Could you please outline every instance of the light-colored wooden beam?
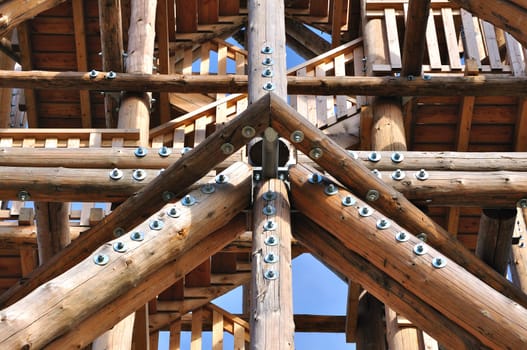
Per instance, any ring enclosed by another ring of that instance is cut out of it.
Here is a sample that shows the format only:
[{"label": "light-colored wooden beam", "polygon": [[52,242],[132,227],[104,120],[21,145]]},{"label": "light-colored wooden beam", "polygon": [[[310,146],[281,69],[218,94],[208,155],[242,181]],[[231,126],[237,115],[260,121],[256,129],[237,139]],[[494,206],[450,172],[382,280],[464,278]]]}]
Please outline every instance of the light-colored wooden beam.
[{"label": "light-colored wooden beam", "polygon": [[[33,64],[31,54],[32,50],[29,22],[25,22],[20,24],[17,28],[18,39],[21,52],[21,62],[22,69],[27,71],[33,69]],[[34,89],[32,88],[26,88],[24,91],[24,96],[26,107],[26,111],[28,127],[36,128],[39,126],[38,121],[37,102]]]},{"label": "light-colored wooden beam", "polygon": [[[355,76],[335,77],[311,77],[287,76],[288,94],[303,95],[338,95],[393,96],[514,96],[523,97],[527,84],[527,79],[522,77],[486,76],[434,76],[429,80],[418,78],[411,80],[405,78],[388,76],[380,77]],[[89,73],[79,72],[5,71],[0,78],[0,87],[12,87],[42,89],[77,89],[112,91],[130,90],[160,92],[199,93],[205,92],[214,93],[238,93],[247,92],[248,82],[247,76],[241,75],[212,76],[168,75],[155,75],[122,73],[117,75],[115,79],[105,79],[106,72],[100,72],[97,78],[89,79]]]},{"label": "light-colored wooden beam", "polygon": [[[405,288],[436,309],[459,326],[464,328],[484,344],[491,347],[523,348],[527,341],[527,329],[525,325],[527,318],[527,309],[508,299],[444,255],[405,230],[382,213],[373,210],[365,216],[362,208],[369,206],[359,199],[354,206],[343,206],[341,197],[351,194],[334,184],[334,188],[338,189],[339,195],[327,195],[327,182],[313,184],[308,181],[311,171],[298,165],[290,168],[291,190],[292,198],[300,212],[309,217],[328,230],[344,245],[396,280],[404,281]],[[408,241],[401,242],[394,238],[403,230]],[[315,207],[312,203],[322,203]],[[439,264],[440,269],[432,265]],[[422,244],[422,250],[417,249]]]},{"label": "light-colored wooden beam", "polygon": [[[360,297],[363,290],[360,284],[353,281],[348,281],[348,291],[346,311],[345,329],[346,341],[347,343],[356,342],[358,322],[359,312]],[[295,329],[297,329],[297,325],[295,322]]]},{"label": "light-colored wooden beam", "polygon": [[251,349],[294,349],[293,337],[294,333],[291,256],[291,226],[290,207],[287,188],[281,180],[275,179],[269,179],[259,184],[255,192],[256,196],[253,206],[253,239],[251,296],[251,313],[250,317],[251,331]]},{"label": "light-colored wooden beam", "polygon": [[126,231],[137,225],[163,205],[163,198],[169,199],[182,194],[184,190],[194,182],[204,176],[218,163],[247,143],[248,139],[242,131],[243,127],[252,127],[256,133],[261,133],[269,124],[269,114],[270,96],[265,96],[253,104],[236,118],[225,125],[221,132],[216,132],[179,160],[174,163],[142,190],[131,197],[114,210],[111,214],[90,230],[89,240],[76,240],[47,264],[34,271],[30,278],[15,286],[1,296],[0,304],[6,306],[21,298],[46,281],[60,274],[80,261],[98,246],[111,239],[116,229],[121,228]]},{"label": "light-colored wooden beam", "polygon": [[[426,232],[430,243],[453,259],[497,290],[522,305],[527,306],[527,296],[512,286],[508,281],[466,250],[463,245],[450,235],[440,226],[424,214],[400,193],[385,184],[346,152],[324,135],[289,106],[277,98],[272,98],[273,114],[271,124],[281,136],[288,139],[294,143],[295,147],[306,154],[311,154],[312,158],[330,174],[361,198],[368,198],[370,205],[374,206],[413,232]],[[305,139],[301,142],[293,142],[291,134],[297,130],[302,131]]]},{"label": "light-colored wooden beam", "polygon": [[310,30],[300,22],[288,17],[286,17],[285,21],[287,36],[293,39],[297,42],[302,46],[311,52],[311,58],[322,54],[330,50],[330,45],[327,41],[317,34]]},{"label": "light-colored wooden beam", "polygon": [[344,0],[332,0],[332,14],[331,18],[332,18],[331,32],[332,36],[331,47],[334,48],[340,46],[341,38],[341,32],[343,17],[343,8]]},{"label": "light-colored wooden beam", "polygon": [[50,202],[36,202],[35,205],[36,212],[37,230],[38,250],[40,263],[41,265],[48,261],[55,255],[71,243],[69,223],[69,203],[59,202],[54,203]]},{"label": "light-colored wooden beam", "polygon": [[510,261],[510,265],[511,277],[514,284],[523,291],[527,293],[527,245],[526,241],[527,227],[525,218],[527,214],[527,209],[521,206],[517,211],[513,236],[518,240],[517,244],[512,245]]},{"label": "light-colored wooden beam", "polygon": [[426,36],[422,34],[426,32],[426,31],[430,6],[430,0],[410,0],[408,3],[408,10],[406,14],[406,22],[403,47],[401,76],[420,76],[422,71],[422,66],[426,44]]},{"label": "light-colored wooden beam", "polygon": [[[403,314],[408,315],[412,321],[421,328],[429,332],[446,346],[453,349],[473,349],[481,347],[481,343],[476,338],[425,303],[414,294],[410,292],[401,284],[371,264],[362,257],[346,247],[338,239],[303,215],[295,215],[294,220],[295,227],[294,236],[316,256],[349,278],[353,278],[366,289],[386,304]],[[371,341],[374,344],[379,342],[379,336]],[[366,314],[369,308],[365,304]],[[367,342],[365,338],[362,342]]]},{"label": "light-colored wooden beam", "polygon": [[[142,283],[154,272],[171,262],[177,261],[198,244],[208,239],[211,232],[222,227],[249,204],[249,197],[252,175],[250,167],[239,162],[224,173],[229,178],[229,182],[224,184],[214,184],[215,192],[208,194],[197,189],[189,194],[195,201],[192,205],[176,204],[170,203],[126,235],[115,239],[102,246],[76,266],[47,284],[48,288],[40,288],[21,300],[2,311],[4,321],[0,325],[0,346],[7,348],[22,348],[27,345],[41,348],[88,317],[102,310],[115,299],[120,297],[135,286]],[[192,261],[203,260],[206,251],[192,256]],[[119,242],[124,243],[124,252],[117,251],[113,246]],[[127,316],[130,312],[130,305],[119,313]],[[150,289],[159,292],[164,289],[151,284]],[[134,232],[138,232],[140,240],[134,240]],[[174,207],[179,216],[168,212]]]}]

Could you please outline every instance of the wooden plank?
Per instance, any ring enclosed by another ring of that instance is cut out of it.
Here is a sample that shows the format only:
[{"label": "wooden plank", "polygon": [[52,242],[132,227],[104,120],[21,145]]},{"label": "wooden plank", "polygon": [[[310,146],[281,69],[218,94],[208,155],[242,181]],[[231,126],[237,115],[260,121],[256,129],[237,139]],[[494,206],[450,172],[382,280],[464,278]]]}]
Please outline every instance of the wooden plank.
[{"label": "wooden plank", "polygon": [[471,13],[461,8],[461,17],[463,34],[462,36],[464,47],[464,60],[472,59],[476,61],[478,66],[481,70],[481,59],[478,48],[476,36],[476,32],[474,24],[473,17]]},{"label": "wooden plank", "polygon": [[490,67],[494,70],[500,70],[503,68],[501,58],[500,51],[497,40],[496,31],[494,27],[491,23],[481,20],[480,22],[483,30],[484,40],[487,53],[489,60]]},{"label": "wooden plank", "polygon": [[198,6],[198,0],[175,0],[176,12],[176,33],[192,33],[197,31],[198,17],[197,18]]},{"label": "wooden plank", "polygon": [[[348,114],[347,111],[347,97],[344,95],[336,95],[336,110],[337,108],[336,117],[338,119]],[[340,55],[335,57],[334,61],[335,71],[335,76],[346,76],[345,61],[344,55]]]},{"label": "wooden plank", "polygon": [[202,350],[202,314],[203,312],[201,308],[192,311],[192,326],[191,339],[190,350]]},{"label": "wooden plank", "polygon": [[223,350],[223,315],[222,315],[218,312],[214,310],[213,309],[212,315],[213,313],[213,317],[212,324],[213,322],[212,339],[212,349],[215,350]]},{"label": "wooden plank", "polygon": [[406,23],[404,35],[401,75],[406,76],[410,75],[417,76],[421,75],[423,61],[424,57],[426,37],[422,32],[426,32],[430,8],[430,0],[410,0],[408,4],[408,12],[405,7],[405,13]]},{"label": "wooden plank", "polygon": [[321,0],[317,1],[310,1],[309,9],[310,11],[310,16],[317,17],[324,17],[328,16],[329,4],[328,6],[329,1],[327,0]]},{"label": "wooden plank", "polygon": [[[219,0],[202,0],[198,2],[198,22],[201,26],[201,24],[213,24],[218,22],[219,6]],[[187,12],[187,15],[193,15]]]},{"label": "wooden plank", "polygon": [[456,32],[455,27],[452,10],[451,8],[441,8],[441,14],[443,22],[445,37],[448,53],[450,69],[457,70],[462,68],[460,60],[459,53],[458,40]]},{"label": "wooden plank", "polygon": [[429,62],[431,69],[436,70],[440,70],[442,66],[436,29],[434,16],[434,12],[430,9],[426,31],[426,39]]},{"label": "wooden plank", "polygon": [[[217,71],[218,75],[227,75],[227,46],[218,44]],[[216,110],[216,123],[220,128],[226,120],[226,104],[222,103],[217,105]],[[217,100],[221,100],[227,96],[224,94],[217,94],[216,97]]]},{"label": "wooden plank", "polygon": [[527,132],[527,98],[519,98],[518,103],[517,117],[515,127],[514,146],[514,150],[518,152],[523,152],[527,151],[527,136],[526,138]]},{"label": "wooden plank", "polygon": [[[156,32],[158,47],[158,73],[163,74],[170,74],[170,66],[169,51],[170,29],[169,24],[170,20],[168,15],[170,7],[173,11],[174,5],[174,1],[160,0],[157,5],[156,24]],[[161,124],[167,122],[171,119],[169,97],[167,93],[160,93],[158,108],[159,108],[160,120]]]},{"label": "wooden plank", "polygon": [[345,326],[346,342],[348,343],[355,342],[358,324],[359,308],[359,304],[360,296],[362,292],[362,287],[357,283],[349,280],[348,285],[348,291],[346,313],[346,322]]},{"label": "wooden plank", "polygon": [[525,63],[523,60],[523,58],[520,45],[517,40],[508,33],[505,33],[505,38],[507,49],[507,56],[511,66],[514,76],[525,76]]},{"label": "wooden plank", "polygon": [[[336,123],[336,118],[335,114],[334,107],[333,97],[321,96],[316,96],[316,112],[317,120],[316,125],[320,128],[329,125]],[[321,64],[315,68],[315,75],[318,77],[326,77],[326,71],[325,64]]]},{"label": "wooden plank", "polygon": [[402,65],[401,56],[401,51],[399,41],[395,10],[390,8],[384,9],[384,14],[386,29],[387,42],[389,50],[389,54],[390,64],[392,68],[396,70],[401,69]]},{"label": "wooden plank", "polygon": [[[29,25],[26,21],[17,27],[17,31],[20,49],[22,54],[21,57],[21,65],[23,70],[29,70],[33,69],[33,65],[31,53],[32,51],[31,47],[30,30]],[[35,91],[32,89],[24,89],[24,96],[26,107],[26,111],[28,126],[29,127],[37,128],[38,126],[37,101],[35,95]]]},{"label": "wooden plank", "polygon": [[237,323],[234,323],[234,349],[239,350],[244,350],[245,348],[245,330],[242,326]]},{"label": "wooden plank", "polygon": [[344,0],[332,0],[332,27],[331,31],[332,35],[331,46],[333,48],[340,46],[341,38],[341,31],[343,23],[341,23],[347,19],[343,15],[343,10]]},{"label": "wooden plank", "polygon": [[222,16],[233,16],[238,15],[240,8],[240,2],[237,0],[219,0],[219,15]]},{"label": "wooden plank", "polygon": [[170,331],[169,329],[170,334],[169,347],[170,350],[180,350],[180,339],[181,325],[181,321],[179,320],[175,320],[170,326]]}]

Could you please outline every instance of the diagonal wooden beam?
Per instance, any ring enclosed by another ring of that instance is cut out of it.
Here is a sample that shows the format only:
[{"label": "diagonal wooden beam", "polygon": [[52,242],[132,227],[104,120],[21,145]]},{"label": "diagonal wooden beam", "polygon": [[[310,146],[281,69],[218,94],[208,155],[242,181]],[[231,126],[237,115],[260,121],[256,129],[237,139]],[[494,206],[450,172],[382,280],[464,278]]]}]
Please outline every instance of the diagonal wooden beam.
[{"label": "diagonal wooden beam", "polygon": [[[229,181],[219,184],[210,184],[215,187],[212,193],[198,189],[189,194],[191,202],[170,203],[128,233],[103,245],[88,257],[66,272],[37,289],[26,297],[2,311],[2,322],[0,326],[0,347],[8,349],[32,347],[41,348],[86,318],[98,312],[113,301],[125,294],[167,264],[178,260],[186,255],[192,257],[192,262],[201,261],[209,256],[210,251],[204,250],[197,254],[188,255],[188,252],[201,242],[209,239],[210,233],[224,226],[242,210],[250,204],[250,190],[252,182],[252,169],[244,163],[237,163],[222,173]],[[120,310],[114,317],[121,315],[127,315],[134,310],[130,305]],[[160,286],[150,285],[148,294],[157,293],[163,290]],[[188,265],[182,270],[188,273]],[[217,250],[221,245],[215,244]]]},{"label": "diagonal wooden beam", "polygon": [[411,75],[416,76],[420,76],[422,71],[422,65],[426,44],[426,36],[424,35],[426,31],[430,6],[430,0],[410,0],[408,3],[408,10],[406,14],[406,23],[403,47],[401,76],[407,76]]},{"label": "diagonal wooden beam", "polygon": [[[527,307],[527,295],[523,293],[513,286],[506,279],[473,255],[458,241],[440,226],[427,216],[400,193],[384,183],[333,141],[312,125],[295,110],[279,99],[272,96],[271,101],[272,118],[271,125],[281,136],[291,141],[297,149],[307,154],[322,167],[345,186],[352,190],[362,198],[368,198],[370,204],[382,211],[412,232],[421,233],[426,233],[429,242],[441,252],[453,259],[483,281],[505,295],[522,305]],[[294,136],[298,135],[298,131],[302,133],[302,141],[296,141]]]},{"label": "diagonal wooden beam", "polygon": [[225,159],[232,153],[247,143],[252,136],[261,133],[269,124],[269,109],[270,97],[266,95],[254,103],[245,111],[224,126],[222,130],[216,132],[168,168],[147,186],[123,203],[88,232],[83,239],[77,240],[43,266],[34,271],[28,280],[22,281],[0,296],[0,305],[6,306],[21,298],[40,285],[63,272],[83,259],[97,247],[107,241],[113,238],[114,231],[127,231],[143,221],[163,205],[163,199],[170,199],[180,194],[190,185],[207,174],[215,165]]},{"label": "diagonal wooden beam", "polygon": [[[292,199],[298,210],[332,233],[343,245],[360,255],[395,280],[399,281],[412,293],[478,339],[486,346],[500,348],[524,348],[527,343],[527,309],[508,299],[457,264],[398,225],[382,213],[369,208],[365,202],[359,199],[352,205],[343,204],[343,197],[352,196],[350,192],[328,181],[314,182],[310,180],[311,170],[298,165],[290,168],[291,192]],[[403,231],[405,236],[400,236]]]}]

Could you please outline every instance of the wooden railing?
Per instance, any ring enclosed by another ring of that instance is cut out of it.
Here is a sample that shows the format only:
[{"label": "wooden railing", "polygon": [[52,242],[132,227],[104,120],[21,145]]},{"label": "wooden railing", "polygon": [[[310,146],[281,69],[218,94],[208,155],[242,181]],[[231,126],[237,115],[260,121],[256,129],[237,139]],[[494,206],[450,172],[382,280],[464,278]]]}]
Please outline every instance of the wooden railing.
[{"label": "wooden railing", "polygon": [[[443,0],[432,0],[426,35],[426,48],[425,61],[423,67],[423,72],[463,72],[465,60],[475,59],[481,72],[486,73],[502,73],[520,76],[525,76],[526,50],[511,35],[447,1]],[[399,39],[404,37],[405,24],[408,1],[392,1],[368,0],[366,10],[368,19],[379,18],[383,22],[384,41],[380,44],[385,46],[385,51],[390,53],[384,57],[384,62],[378,62],[372,66],[373,73],[380,75],[401,70],[401,46]]]}]

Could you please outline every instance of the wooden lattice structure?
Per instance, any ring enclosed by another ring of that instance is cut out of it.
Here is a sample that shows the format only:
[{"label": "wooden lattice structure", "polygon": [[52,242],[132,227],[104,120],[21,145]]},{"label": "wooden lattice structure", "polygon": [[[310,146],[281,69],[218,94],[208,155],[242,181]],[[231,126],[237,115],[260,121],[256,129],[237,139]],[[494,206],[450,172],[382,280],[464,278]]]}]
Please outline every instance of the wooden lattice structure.
[{"label": "wooden lattice structure", "polygon": [[[170,349],[179,349],[181,332],[191,331],[191,349],[201,349],[203,331],[212,331],[213,350],[222,349],[225,331],[233,335],[234,349],[294,349],[293,332],[341,333],[359,349],[424,349],[527,348],[527,250],[525,241],[527,205],[527,5],[526,1],[368,0],[7,0],[0,5],[0,349],[153,349],[158,347],[160,330],[170,332]],[[347,308],[339,315],[294,315],[291,306],[291,259],[305,253],[313,254],[348,284]],[[235,316],[210,301],[242,285],[244,312]],[[285,45],[306,60],[286,70]]]}]

